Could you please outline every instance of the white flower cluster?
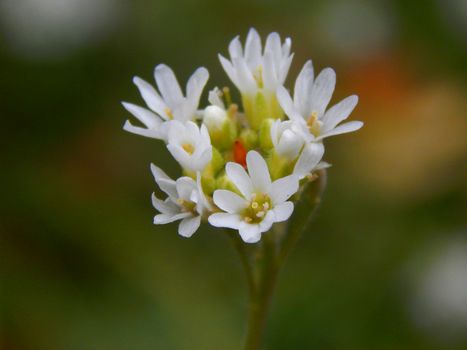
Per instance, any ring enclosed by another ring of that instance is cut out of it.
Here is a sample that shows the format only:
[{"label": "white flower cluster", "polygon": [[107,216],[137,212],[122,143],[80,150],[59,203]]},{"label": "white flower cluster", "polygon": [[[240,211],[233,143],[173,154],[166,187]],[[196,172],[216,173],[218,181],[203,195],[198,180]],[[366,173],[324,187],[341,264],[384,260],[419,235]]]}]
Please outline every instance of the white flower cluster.
[{"label": "white flower cluster", "polygon": [[200,97],[209,77],[208,70],[199,67],[189,79],[184,94],[172,70],[164,64],[157,65],[154,72],[157,89],[137,76],[133,79],[147,107],[141,107],[124,101],[123,105],[143,126],[136,126],[128,120],[123,127],[126,131],[164,141],[168,150],[182,168],[184,176],[173,180],[155,165],[151,167],[156,183],[167,196],[163,201],[153,194],[153,205],[160,213],[153,218],[156,225],[181,220],[178,232],[185,237],[191,237],[204,219],[214,226],[238,230],[243,240],[248,243],[259,242],[262,233],[267,232],[274,223],[288,220],[293,213],[295,196],[301,186],[314,179],[313,173],[329,165],[322,161],[324,153],[323,139],[329,136],[355,131],[363,126],[358,120],[339,124],[348,117],[358,102],[357,96],[353,95],[327,109],[335,87],[336,78],[334,70],[326,68],[315,77],[311,61],[307,61],[296,80],[292,97],[284,85],[294,55],[290,53],[291,41],[288,37],[283,43],[277,33],[269,34],[263,49],[260,36],[251,28],[243,48],[237,36],[229,45],[230,61],[219,54],[221,65],[241,94],[242,110],[232,101],[228,88],[221,90],[214,88],[209,94],[209,106],[199,110]]}]

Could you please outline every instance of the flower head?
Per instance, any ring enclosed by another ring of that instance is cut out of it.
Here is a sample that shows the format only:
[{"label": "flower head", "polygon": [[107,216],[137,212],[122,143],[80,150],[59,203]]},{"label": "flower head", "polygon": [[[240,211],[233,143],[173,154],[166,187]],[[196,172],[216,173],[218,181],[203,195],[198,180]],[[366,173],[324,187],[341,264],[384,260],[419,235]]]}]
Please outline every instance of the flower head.
[{"label": "flower head", "polygon": [[173,71],[167,65],[161,64],[156,67],[154,73],[159,93],[152,85],[137,76],[132,80],[138,88],[148,108],[144,108],[133,104],[124,102],[123,106],[147,128],[134,126],[128,119],[123,127],[127,131],[137,134],[158,139],[166,140],[169,128],[167,123],[172,120],[184,121],[195,120],[197,116],[197,112],[200,98],[205,85],[209,77],[208,71],[204,68],[198,68],[188,80],[186,88],[186,96],[183,95],[182,91]]},{"label": "flower head", "polygon": [[290,53],[291,45],[291,41],[289,37],[282,43],[279,34],[274,32],[268,35],[263,51],[260,37],[255,29],[250,29],[246,41],[245,46],[243,49],[238,36],[233,39],[229,46],[230,61],[221,55],[218,56],[224,69],[231,80],[239,90],[242,96],[242,101],[246,116],[253,129],[259,129],[263,120],[271,117],[276,119],[282,117],[282,112],[277,103],[275,95],[276,89],[284,83],[290,67],[294,55]]},{"label": "flower head", "polygon": [[152,199],[153,206],[161,213],[154,216],[154,224],[164,224],[180,220],[178,231],[181,236],[187,237],[191,237],[201,224],[201,217],[206,211],[212,208],[206,199],[203,191],[199,177],[196,181],[189,177],[180,177],[175,181],[168,177],[165,172],[153,164],[150,165],[156,182],[162,191],[166,193],[168,197],[164,200],[159,200],[153,192]]},{"label": "flower head", "polygon": [[293,212],[294,205],[291,201],[287,201],[298,189],[298,178],[294,175],[287,176],[272,182],[266,162],[260,154],[255,151],[250,151],[247,156],[248,174],[241,165],[231,162],[226,165],[226,173],[238,190],[240,194],[227,190],[215,190],[213,198],[215,204],[225,212],[212,214],[208,220],[213,226],[237,229],[245,242],[252,243],[257,242],[261,237],[261,233],[268,231],[274,223],[287,220]]},{"label": "flower head", "polygon": [[359,121],[353,121],[342,124],[338,126],[339,123],[348,118],[358,102],[358,97],[354,95],[348,97],[327,110],[326,109],[331,99],[335,86],[336,78],[334,70],[330,68],[325,69],[314,79],[313,65],[309,60],[304,66],[296,80],[293,99],[287,90],[282,86],[278,87],[277,92],[277,96],[279,103],[290,120],[296,121],[302,125],[302,129],[307,131],[308,141],[319,141],[326,137],[354,131],[362,127],[363,123]]},{"label": "flower head", "polygon": [[167,65],[158,65],[155,70],[157,89],[138,77],[133,79],[148,107],[141,107],[124,101],[123,106],[145,126],[135,126],[127,121],[123,129],[137,134],[163,140],[169,152],[180,165],[183,175],[176,179],[171,179],[155,165],[151,166],[157,185],[168,196],[162,200],[153,195],[153,205],[160,212],[153,218],[156,225],[180,220],[179,234],[188,238],[196,231],[202,221],[208,221],[212,226],[236,229],[245,242],[252,243],[259,241],[264,233],[270,230],[274,223],[288,220],[294,209],[294,204],[301,198],[306,199],[301,203],[308,203],[310,183],[320,178],[319,184],[324,184],[325,172],[317,171],[331,166],[322,160],[326,149],[321,141],[325,137],[355,130],[364,124],[356,121],[338,125],[349,116],[357,102],[357,96],[350,96],[327,110],[335,85],[335,72],[329,68],[323,70],[315,79],[311,60],[305,64],[295,83],[293,99],[283,85],[293,57],[290,38],[282,41],[278,33],[269,33],[263,48],[259,34],[251,28],[243,47],[238,36],[229,45],[230,61],[219,54],[220,63],[240,93],[241,103],[232,100],[229,87],[215,88],[210,91],[208,97],[209,104],[199,109],[200,97],[209,77],[206,68],[198,68],[189,79],[184,96],[172,70]]}]

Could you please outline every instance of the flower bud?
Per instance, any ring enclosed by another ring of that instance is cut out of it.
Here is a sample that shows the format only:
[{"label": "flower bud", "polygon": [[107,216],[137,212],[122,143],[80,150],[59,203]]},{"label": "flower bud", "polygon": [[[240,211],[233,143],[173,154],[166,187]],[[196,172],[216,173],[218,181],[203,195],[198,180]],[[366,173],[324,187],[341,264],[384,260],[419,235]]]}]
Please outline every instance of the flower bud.
[{"label": "flower bud", "polygon": [[239,139],[246,150],[250,150],[256,147],[256,146],[258,142],[258,133],[251,129],[244,129],[240,134]]},{"label": "flower bud", "polygon": [[213,131],[217,131],[221,130],[224,124],[228,117],[226,111],[218,106],[214,105],[209,105],[204,111],[204,116],[203,121],[206,126],[210,132]]}]

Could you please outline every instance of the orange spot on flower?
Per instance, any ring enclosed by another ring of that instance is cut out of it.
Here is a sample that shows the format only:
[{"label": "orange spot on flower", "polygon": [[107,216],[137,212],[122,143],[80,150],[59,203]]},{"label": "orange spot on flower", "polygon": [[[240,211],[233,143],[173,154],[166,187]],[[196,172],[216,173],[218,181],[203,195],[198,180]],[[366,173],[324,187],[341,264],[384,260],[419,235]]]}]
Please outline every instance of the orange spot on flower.
[{"label": "orange spot on flower", "polygon": [[234,161],[239,164],[246,168],[246,159],[247,151],[243,144],[238,140],[236,140],[234,144],[233,153]]}]

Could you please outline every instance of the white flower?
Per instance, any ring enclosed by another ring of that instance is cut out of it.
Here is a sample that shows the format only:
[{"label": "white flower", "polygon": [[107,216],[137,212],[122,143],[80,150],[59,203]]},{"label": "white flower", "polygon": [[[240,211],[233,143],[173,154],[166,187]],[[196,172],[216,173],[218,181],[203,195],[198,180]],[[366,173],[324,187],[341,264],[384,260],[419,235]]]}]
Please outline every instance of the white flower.
[{"label": "white flower", "polygon": [[329,136],[351,132],[360,129],[364,124],[359,121],[353,121],[337,125],[348,117],[358,102],[358,97],[355,95],[350,96],[341,101],[326,111],[326,109],[331,99],[335,86],[336,78],[334,70],[330,68],[325,69],[314,79],[313,65],[309,60],[304,66],[296,80],[293,100],[287,90],[282,86],[278,87],[277,92],[277,97],[280,104],[289,119],[299,122],[304,129],[308,130],[308,137],[310,141],[319,141]]},{"label": "white flower", "polygon": [[191,177],[181,177],[175,181],[170,178],[159,168],[151,163],[151,169],[156,182],[162,191],[169,196],[164,200],[159,200],[153,192],[152,199],[153,206],[161,213],[154,216],[154,224],[165,224],[179,220],[181,221],[177,232],[182,236],[190,238],[200,225],[201,220],[201,216],[211,209],[211,207],[204,195],[201,185],[200,176],[198,172],[196,183]]},{"label": "white flower", "polygon": [[254,243],[260,240],[262,233],[268,231],[275,222],[281,222],[287,220],[293,212],[294,206],[291,201],[287,201],[298,189],[298,178],[294,175],[287,176],[272,182],[266,162],[260,154],[255,151],[250,151],[247,155],[247,161],[248,174],[242,166],[236,163],[230,162],[226,165],[226,174],[242,195],[226,190],[215,190],[213,197],[214,203],[225,213],[214,213],[208,219],[210,224],[217,227],[224,227],[238,230],[243,240],[248,243]]},{"label": "white flower", "polygon": [[152,85],[137,76],[132,80],[138,88],[146,104],[149,109],[145,108],[129,103],[123,102],[124,107],[145,126],[145,128],[134,126],[128,119],[124,126],[124,130],[144,136],[159,139],[166,141],[168,130],[168,121],[175,120],[183,121],[194,120],[197,116],[197,111],[201,94],[209,77],[208,71],[202,67],[197,69],[189,79],[186,88],[186,96],[183,95],[182,91],[173,71],[167,65],[161,64],[156,67],[154,73],[159,93]]},{"label": "white flower", "polygon": [[189,121],[183,123],[177,120],[175,120],[170,123],[167,148],[172,155],[180,164],[185,169],[191,171],[202,171],[211,160],[212,156],[212,149],[210,137],[207,129],[204,124],[199,128],[196,123]]},{"label": "white flower", "polygon": [[280,156],[284,157],[292,161],[297,160],[294,167],[293,172],[300,180],[315,171],[324,168],[329,167],[329,164],[320,161],[324,154],[324,145],[321,143],[308,142],[308,137],[301,123],[298,123],[294,120],[281,121],[277,120],[272,123],[270,131],[271,135],[271,140],[273,144],[275,152]]},{"label": "white flower", "polygon": [[255,95],[258,90],[262,89],[267,93],[274,94],[278,86],[282,85],[286,78],[293,56],[290,52],[291,44],[290,38],[287,38],[282,45],[280,35],[274,32],[268,35],[263,53],[262,50],[261,38],[253,27],[248,33],[244,49],[243,49],[238,36],[231,41],[229,48],[230,61],[221,55],[218,56],[224,69],[231,80],[242,93],[248,95]]},{"label": "white flower", "polygon": [[296,159],[305,142],[306,138],[302,125],[290,120],[286,121],[276,120],[271,124],[270,134],[274,149],[278,155],[283,156],[291,160]]}]

